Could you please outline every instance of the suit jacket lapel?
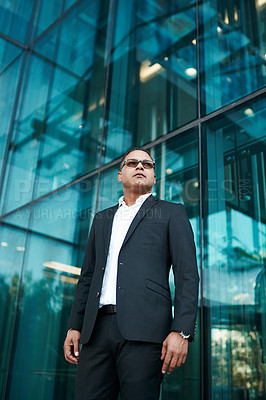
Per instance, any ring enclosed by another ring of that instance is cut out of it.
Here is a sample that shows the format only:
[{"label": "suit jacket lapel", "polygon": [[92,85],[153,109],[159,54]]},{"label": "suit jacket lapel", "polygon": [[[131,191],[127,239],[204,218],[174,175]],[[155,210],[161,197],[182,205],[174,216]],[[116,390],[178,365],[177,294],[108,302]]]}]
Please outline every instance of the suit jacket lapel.
[{"label": "suit jacket lapel", "polygon": [[122,245],[121,248],[124,246],[137,227],[140,222],[150,209],[157,203],[158,199],[156,199],[151,195],[146,199],[140,208],[133,220],[126,235]]},{"label": "suit jacket lapel", "polygon": [[118,208],[118,203],[117,205],[113,207],[106,210],[107,215],[106,216],[104,224],[104,243],[105,255],[107,256],[109,248],[110,241],[112,229],[112,227],[114,216]]}]

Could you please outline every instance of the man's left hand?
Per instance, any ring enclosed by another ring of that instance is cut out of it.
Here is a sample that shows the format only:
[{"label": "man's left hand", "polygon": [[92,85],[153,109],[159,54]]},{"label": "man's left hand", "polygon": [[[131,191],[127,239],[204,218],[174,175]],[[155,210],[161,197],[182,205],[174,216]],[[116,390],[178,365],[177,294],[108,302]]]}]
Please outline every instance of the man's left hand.
[{"label": "man's left hand", "polygon": [[188,350],[188,340],[181,337],[180,333],[172,331],[166,338],[163,343],[162,351],[161,360],[165,360],[162,367],[162,373],[165,374],[165,373],[172,374],[173,370],[181,366],[181,364],[184,364],[187,356]]}]

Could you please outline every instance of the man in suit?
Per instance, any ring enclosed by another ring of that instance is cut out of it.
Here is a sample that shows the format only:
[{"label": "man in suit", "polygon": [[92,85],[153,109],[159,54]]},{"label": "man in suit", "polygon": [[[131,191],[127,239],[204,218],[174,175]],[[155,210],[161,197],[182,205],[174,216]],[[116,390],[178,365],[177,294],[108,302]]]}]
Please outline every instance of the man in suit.
[{"label": "man in suit", "polygon": [[[194,338],[198,299],[198,276],[195,247],[192,230],[183,205],[171,203],[154,198],[151,193],[153,185],[156,180],[154,168],[155,164],[148,151],[140,148],[135,148],[126,153],[122,160],[118,174],[118,181],[122,182],[124,196],[120,198],[118,205],[99,212],[94,217],[86,249],[81,273],[68,323],[68,331],[64,346],[65,357],[68,362],[78,364],[76,384],[76,400],[115,400],[120,392],[121,400],[159,400],[160,386],[164,374],[171,372],[185,362],[188,349],[188,342]],[[174,272],[175,284],[174,317],[172,317],[172,305],[168,280],[171,264]],[[79,355],[79,344],[83,345]]]}]

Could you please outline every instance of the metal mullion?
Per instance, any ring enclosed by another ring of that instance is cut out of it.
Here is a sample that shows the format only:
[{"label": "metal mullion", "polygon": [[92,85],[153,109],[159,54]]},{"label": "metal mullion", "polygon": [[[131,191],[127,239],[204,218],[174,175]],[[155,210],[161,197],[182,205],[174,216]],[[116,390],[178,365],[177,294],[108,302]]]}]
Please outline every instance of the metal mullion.
[{"label": "metal mullion", "polygon": [[61,13],[60,11],[60,16],[49,25],[44,31],[40,33],[40,35],[35,38],[31,44],[33,47],[39,39],[40,39],[51,29],[62,19],[68,14],[75,8],[79,5],[77,4],[82,2],[82,0],[77,0],[71,7],[63,12],[64,2],[62,4]]},{"label": "metal mullion", "polygon": [[[15,122],[15,119],[19,102],[20,95],[21,93],[21,97],[20,108],[18,111],[18,115],[17,120],[19,121],[22,109],[21,105],[24,97],[26,88],[30,62],[29,63],[30,57],[30,53],[26,50],[23,56],[22,66],[16,95],[15,100],[12,117],[11,116],[11,121],[10,128],[7,141],[5,153],[2,170],[2,173],[0,181],[0,192],[3,196],[3,186],[5,178],[5,174],[7,173],[7,164],[10,148],[11,141]],[[9,169],[11,168],[14,154],[14,150],[13,148],[10,158]],[[14,134],[14,138],[13,143],[17,142],[16,141],[18,130],[18,123]],[[22,89],[22,84],[24,73],[25,72],[25,80]],[[26,60],[28,56],[28,64],[26,70],[25,70]],[[6,199],[3,199],[3,210],[4,210]]]},{"label": "metal mullion", "polygon": [[109,12],[108,17],[108,23],[106,31],[107,55],[107,66],[106,77],[105,94],[105,98],[103,110],[103,122],[102,127],[100,147],[99,162],[98,180],[97,183],[96,198],[95,211],[97,212],[99,201],[100,184],[101,172],[101,165],[103,149],[103,144],[105,132],[105,123],[106,117],[107,101],[108,93],[109,79],[110,67],[111,55],[113,35],[114,23],[114,18],[115,14],[116,4],[115,0],[110,0]]},{"label": "metal mullion", "polygon": [[202,123],[212,119],[216,117],[217,116],[221,115],[226,112],[231,110],[249,101],[255,99],[261,95],[265,94],[266,92],[266,86],[262,88],[257,90],[237,100],[214,111],[203,117],[201,117],[200,122]]},{"label": "metal mullion", "polygon": [[204,371],[204,349],[205,345],[204,338],[204,323],[203,319],[204,313],[204,273],[203,256],[204,246],[203,242],[204,238],[203,233],[203,189],[202,191],[203,183],[203,174],[202,151],[202,133],[201,124],[199,124],[198,134],[199,136],[199,179],[200,185],[199,189],[200,195],[199,214],[200,236],[200,291],[201,295],[200,300],[200,387],[201,397],[200,395],[201,400],[205,400],[204,394],[205,392],[203,375]]},{"label": "metal mullion", "polygon": [[13,63],[14,65],[15,63],[22,55],[22,53],[20,53],[0,72],[0,76],[4,74],[5,74],[5,73],[8,69],[12,67]]},{"label": "metal mullion", "polygon": [[33,230],[27,227],[28,228],[25,228],[15,225],[12,223],[4,221],[1,221],[1,225],[6,227],[10,229],[15,229],[18,231],[23,232],[26,234],[31,234],[45,238],[51,240],[53,240],[59,243],[67,245],[76,247],[80,246],[80,244],[63,239],[57,238],[59,237],[54,237],[48,234],[43,233],[36,231]]},{"label": "metal mullion", "polygon": [[[28,54],[29,45],[28,47],[28,42],[30,38],[35,13],[38,0],[35,1],[33,8],[32,15],[27,38],[27,44],[25,47],[21,69],[15,99],[12,116],[11,117],[11,121],[7,140],[6,145],[5,155],[4,156],[2,170],[2,174],[0,178],[0,192],[3,196],[3,190],[2,192],[3,187],[4,179],[7,168],[7,162],[10,149],[10,145],[12,137],[15,120],[18,105],[21,91],[22,89],[22,99],[24,96],[24,91],[22,88],[22,84],[25,70],[26,62],[27,57],[30,52]],[[29,68],[29,61],[28,64],[25,75],[25,79],[23,87],[26,87]],[[12,150],[10,165],[12,161],[14,152]],[[14,139],[14,143],[15,142],[17,134],[17,126]],[[4,211],[5,200],[4,198],[3,203],[3,209]],[[18,119],[19,121],[19,116],[21,112],[21,107],[19,111]],[[30,55],[29,58],[30,60]]]},{"label": "metal mullion", "polygon": [[76,79],[80,80],[84,80],[84,77],[82,76],[76,75],[73,71],[69,70],[62,65],[61,65],[45,56],[45,55],[39,53],[33,48],[31,51],[32,54],[48,63],[49,63],[55,67],[56,67],[71,76],[75,78]]},{"label": "metal mullion", "polygon": [[[225,106],[224,108],[213,113],[203,118],[195,120],[188,124],[161,137],[142,146],[145,149],[149,149],[170,139],[177,136],[182,133],[188,130],[199,126],[201,131],[201,123],[204,122],[210,121],[216,117],[223,114],[226,111],[230,110],[243,103],[251,99],[258,97],[266,91],[266,89],[262,89],[258,91],[249,95],[247,100],[239,100],[237,104]],[[47,197],[70,187],[82,181],[111,168],[120,162],[123,156],[117,158],[106,164],[101,166],[94,170],[89,172],[62,186],[52,191],[47,194],[36,199],[24,205],[1,216],[0,219],[1,220],[14,213],[25,208],[29,207],[30,205],[42,200]],[[200,140],[202,141],[202,135]],[[97,195],[99,193],[97,190]],[[201,149],[202,152],[202,146]]]},{"label": "metal mullion", "polygon": [[[82,181],[92,177],[100,172],[100,169],[97,169],[83,176],[78,178],[75,180],[52,191],[21,206],[5,214],[0,217],[0,222],[11,215],[17,212],[27,208],[43,200],[45,200],[44,199],[71,187]],[[108,166],[104,166],[106,167],[101,169],[107,169],[111,166],[108,164]]]},{"label": "metal mullion", "polygon": [[174,137],[188,130],[201,124],[212,120],[228,111],[232,110],[237,107],[266,93],[266,87],[254,92],[230,104],[226,105],[219,109],[203,117],[195,119],[191,122],[164,135],[142,146],[143,148],[147,149],[173,137]]},{"label": "metal mullion", "polygon": [[[52,191],[47,194],[36,199],[20,207],[5,214],[0,217],[0,221],[14,213],[19,211],[30,206],[30,205],[42,200],[45,198],[70,187],[82,181],[111,168],[120,162],[123,156],[117,158],[106,164],[101,166],[94,170],[89,172],[78,178]],[[221,112],[220,110],[207,116],[203,118],[195,120],[192,122],[184,126],[161,137],[142,146],[145,149],[149,149],[170,139],[177,136],[182,133],[192,128],[199,126],[201,131],[201,123],[211,120],[217,116],[218,116],[224,113],[224,107]],[[250,100],[251,99],[258,97],[266,91],[266,89],[262,89],[258,91],[248,96]],[[226,106],[227,110],[235,108],[236,106],[229,105],[231,106]],[[241,100],[237,105],[240,105],[245,102]],[[200,140],[202,141],[202,135]],[[99,192],[97,191],[97,197]],[[201,149],[202,152],[202,146]]]},{"label": "metal mullion", "polygon": [[[56,67],[52,65],[51,70],[47,93],[47,99],[44,111],[44,116],[43,121],[45,125],[46,122],[48,117],[49,109],[50,102],[49,102],[52,90],[52,86],[54,78],[55,72]],[[33,183],[32,196],[31,204],[33,202],[37,185],[38,177],[37,175],[38,171],[38,163],[41,159],[42,152],[44,144],[44,143],[43,139],[44,135],[42,131],[40,137],[40,141],[37,159],[37,165]],[[53,58],[56,59],[57,55],[58,45],[59,47],[59,41],[61,26],[61,19],[58,26],[58,29],[57,38],[54,50]],[[62,8],[60,13],[61,15],[62,10]],[[62,6],[63,8],[63,4],[62,2]],[[42,127],[43,129],[43,124]]]},{"label": "metal mullion", "polygon": [[33,40],[31,44],[31,47],[34,47],[36,43],[37,42],[44,36],[45,36],[48,31],[53,29],[62,18],[62,16],[60,12],[60,16],[55,20],[43,31],[35,38]]},{"label": "metal mullion", "polygon": [[12,44],[25,50],[27,49],[27,45],[24,44],[11,37],[4,34],[5,33],[0,32],[0,38],[1,38]]},{"label": "metal mullion", "polygon": [[[2,175],[0,183],[0,192],[2,192],[2,187],[6,170],[6,166],[7,162],[10,144],[12,136],[16,112],[19,100],[21,87],[23,78],[27,55],[27,51],[31,34],[35,14],[38,0],[35,0],[34,3],[31,18],[27,39],[27,44],[25,48],[21,70],[15,100],[13,114],[11,118],[10,130],[9,132],[6,149],[4,161],[2,171]],[[6,394],[10,384],[10,377],[11,373],[10,369],[14,351],[14,343],[16,335],[16,330],[18,322],[17,318],[21,296],[21,292],[23,291],[22,284],[22,279],[24,271],[25,256],[26,250],[23,255],[19,280],[18,290],[16,300],[17,300],[14,313],[15,315],[14,319],[14,323],[11,335],[11,344],[7,362],[7,372],[3,390],[4,398],[6,398]],[[28,239],[28,232],[30,217],[30,213],[29,216],[25,241],[25,249]],[[27,76],[29,69],[29,62],[28,67],[26,73],[25,79],[24,86],[25,87],[27,80]],[[12,160],[14,151],[12,152],[11,159]],[[5,201],[4,199],[3,206],[4,208]]]},{"label": "metal mullion", "polygon": [[204,386],[203,371],[204,373],[204,333],[203,328],[204,324],[203,317],[204,301],[203,297],[204,293],[203,280],[204,271],[203,264],[203,248],[204,250],[203,241],[203,192],[202,188],[203,184],[202,146],[201,107],[201,73],[200,50],[200,27],[199,18],[200,20],[199,11],[199,0],[196,0],[196,40],[197,68],[198,72],[197,79],[197,106],[199,123],[198,128],[198,149],[199,171],[199,192],[200,196],[199,207],[199,216],[200,238],[200,369],[199,373],[200,379],[200,399],[205,400],[204,395],[205,391]]}]

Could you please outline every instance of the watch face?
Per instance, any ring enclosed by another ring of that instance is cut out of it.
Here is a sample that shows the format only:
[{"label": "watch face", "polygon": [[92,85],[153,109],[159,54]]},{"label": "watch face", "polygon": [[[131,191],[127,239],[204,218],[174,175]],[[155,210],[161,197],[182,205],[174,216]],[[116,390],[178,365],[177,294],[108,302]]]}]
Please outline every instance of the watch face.
[{"label": "watch face", "polygon": [[187,334],[186,332],[180,331],[182,332],[179,332],[182,337],[186,339],[190,337],[190,334]]}]

